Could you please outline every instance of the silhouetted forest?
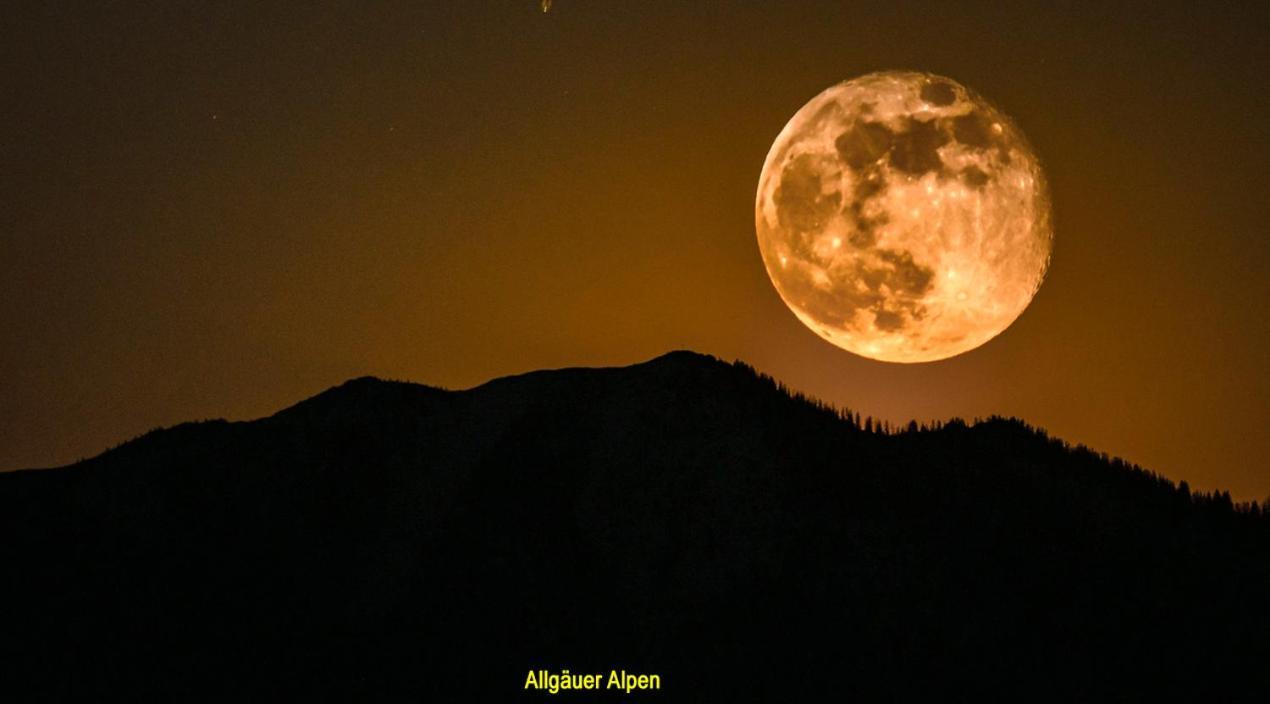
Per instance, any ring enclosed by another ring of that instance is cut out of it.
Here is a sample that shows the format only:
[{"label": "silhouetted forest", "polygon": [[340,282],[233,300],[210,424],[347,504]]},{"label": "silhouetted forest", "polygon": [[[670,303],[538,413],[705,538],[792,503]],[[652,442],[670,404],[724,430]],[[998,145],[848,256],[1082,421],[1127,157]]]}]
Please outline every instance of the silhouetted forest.
[{"label": "silhouetted forest", "polygon": [[663,690],[627,698],[693,702],[769,702],[906,700],[1133,701],[1192,696],[1203,702],[1270,691],[1270,511],[1181,485],[1006,418],[897,428],[796,395],[744,365],[679,351],[629,368],[538,371],[459,392],[369,378],[352,380],[260,421],[206,421],[158,430],[67,468],[0,474],[0,700],[283,700],[298,696],[337,701],[493,702],[624,698],[620,694],[524,692],[529,669],[659,672]]}]

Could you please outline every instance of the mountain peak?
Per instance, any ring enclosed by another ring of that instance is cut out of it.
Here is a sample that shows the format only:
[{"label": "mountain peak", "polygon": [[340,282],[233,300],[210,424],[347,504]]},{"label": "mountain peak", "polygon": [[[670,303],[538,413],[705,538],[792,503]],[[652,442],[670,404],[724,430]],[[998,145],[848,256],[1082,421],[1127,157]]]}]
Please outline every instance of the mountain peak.
[{"label": "mountain peak", "polygon": [[685,349],[677,349],[666,352],[643,363],[647,365],[667,365],[671,364],[682,365],[687,364],[698,365],[726,365],[727,363],[712,355]]},{"label": "mountain peak", "polygon": [[[841,686],[875,682],[893,699],[897,686],[963,679],[1011,689],[1000,673],[1033,674],[1063,700],[1087,699],[1079,672],[1115,677],[1116,689],[1138,691],[1195,663],[1220,661],[1239,673],[1265,667],[1263,654],[1240,646],[1270,632],[1267,520],[1255,509],[1184,491],[1158,476],[1052,440],[1011,419],[891,433],[793,394],[744,365],[678,350],[632,366],[530,372],[459,391],[359,376],[261,421],[178,425],[73,467],[0,476],[0,563],[22,579],[0,580],[0,603],[19,605],[0,631],[0,650],[24,659],[8,668],[48,684],[70,671],[93,688],[154,688],[152,699],[188,699],[188,672],[201,673],[227,699],[251,698],[285,672],[327,697],[362,699],[373,681],[387,699],[421,699],[443,688],[445,701],[498,701],[519,684],[489,675],[596,658],[606,667],[657,667],[683,701],[754,701],[754,687],[737,672],[763,678],[762,700],[813,700]],[[329,666],[354,641],[360,653]]]}]

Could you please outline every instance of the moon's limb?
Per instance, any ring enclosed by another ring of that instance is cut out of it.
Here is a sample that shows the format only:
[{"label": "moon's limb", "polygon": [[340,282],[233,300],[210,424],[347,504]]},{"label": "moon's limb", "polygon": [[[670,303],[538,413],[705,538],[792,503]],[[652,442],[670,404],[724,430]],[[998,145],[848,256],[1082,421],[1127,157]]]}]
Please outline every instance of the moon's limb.
[{"label": "moon's limb", "polygon": [[950,357],[980,346],[1008,327],[1030,303],[1047,270],[1052,243],[1048,190],[1037,159],[1015,123],[970,90],[944,77],[914,72],[873,73],[826,89],[800,109],[783,129],[770,150],[761,175],[756,200],[756,230],[765,266],[780,296],[804,324],[837,346],[875,360],[921,363]]}]

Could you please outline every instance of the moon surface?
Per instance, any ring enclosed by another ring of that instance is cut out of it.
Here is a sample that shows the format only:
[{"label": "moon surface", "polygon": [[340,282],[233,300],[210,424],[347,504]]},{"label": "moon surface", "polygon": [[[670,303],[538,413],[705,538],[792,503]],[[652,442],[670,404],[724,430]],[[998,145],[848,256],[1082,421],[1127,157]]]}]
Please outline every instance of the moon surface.
[{"label": "moon surface", "polygon": [[942,360],[978,347],[1005,330],[1026,309],[1047,272],[1053,240],[1048,188],[1038,160],[1021,131],[1009,118],[965,86],[942,76],[916,72],[877,72],[829,87],[804,105],[785,126],[770,149],[760,177],[755,205],[758,243],[769,276],[782,299],[805,325],[828,341],[855,354],[881,361],[908,363]]}]

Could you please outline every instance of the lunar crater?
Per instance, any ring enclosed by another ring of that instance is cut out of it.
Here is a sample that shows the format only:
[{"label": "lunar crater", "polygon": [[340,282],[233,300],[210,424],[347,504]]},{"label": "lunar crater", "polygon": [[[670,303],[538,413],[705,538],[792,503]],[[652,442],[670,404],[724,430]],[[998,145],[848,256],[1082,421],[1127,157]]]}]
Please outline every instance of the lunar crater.
[{"label": "lunar crater", "polygon": [[975,348],[1003,331],[1025,309],[1044,277],[1052,244],[1047,186],[1031,147],[1010,119],[969,89],[945,77],[912,72],[873,73],[832,87],[812,99],[790,120],[768,153],[756,198],[757,239],[770,277],[785,302],[808,327],[841,348],[883,361],[918,362],[945,358]]}]

